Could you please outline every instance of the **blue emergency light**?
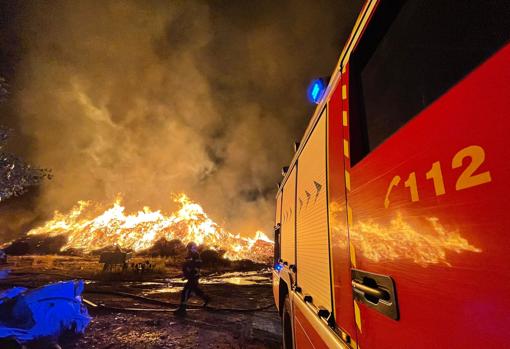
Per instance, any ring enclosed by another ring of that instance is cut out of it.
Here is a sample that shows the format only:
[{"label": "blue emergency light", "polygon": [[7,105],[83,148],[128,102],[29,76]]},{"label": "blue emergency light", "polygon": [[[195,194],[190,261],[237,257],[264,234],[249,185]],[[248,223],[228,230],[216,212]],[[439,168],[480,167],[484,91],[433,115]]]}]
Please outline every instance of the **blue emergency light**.
[{"label": "blue emergency light", "polygon": [[276,263],[274,267],[274,269],[278,272],[280,272],[283,268],[283,267],[280,263]]},{"label": "blue emergency light", "polygon": [[314,79],[311,83],[308,88],[308,97],[310,101],[318,105],[321,101],[327,86],[326,81],[322,78],[318,78],[320,79]]}]

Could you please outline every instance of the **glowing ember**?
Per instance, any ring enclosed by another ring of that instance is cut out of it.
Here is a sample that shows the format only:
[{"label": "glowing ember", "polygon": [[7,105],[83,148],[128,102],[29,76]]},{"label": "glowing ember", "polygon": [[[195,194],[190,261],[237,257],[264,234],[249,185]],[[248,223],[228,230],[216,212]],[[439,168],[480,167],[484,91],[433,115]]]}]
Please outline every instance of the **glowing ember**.
[{"label": "glowing ember", "polygon": [[133,214],[125,214],[125,208],[122,204],[121,199],[117,199],[111,207],[101,213],[90,218],[92,213],[97,212],[99,206],[89,201],[79,201],[68,214],[64,214],[56,211],[53,218],[42,226],[31,230],[28,234],[32,235],[67,236],[67,242],[62,250],[73,248],[89,252],[115,245],[125,249],[140,251],[150,248],[159,240],[163,238],[169,241],[175,239],[181,240],[185,244],[193,240],[199,244],[204,244],[211,248],[224,250],[226,258],[235,260],[240,259],[248,259],[256,261],[269,261],[272,257],[274,243],[263,233],[258,231],[254,238],[246,238],[225,231],[209,218],[200,205],[192,201],[184,194],[180,194],[173,199],[180,205],[180,209],[168,216],[160,211],[152,211],[147,207]]}]

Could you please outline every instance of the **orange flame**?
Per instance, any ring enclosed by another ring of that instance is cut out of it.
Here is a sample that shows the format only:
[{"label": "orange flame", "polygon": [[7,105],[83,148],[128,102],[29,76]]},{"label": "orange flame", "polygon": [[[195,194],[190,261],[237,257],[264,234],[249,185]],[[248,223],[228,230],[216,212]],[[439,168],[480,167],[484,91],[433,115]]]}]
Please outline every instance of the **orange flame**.
[{"label": "orange flame", "polygon": [[88,218],[91,212],[97,211],[98,205],[88,201],[80,201],[66,214],[56,211],[53,218],[40,227],[31,230],[27,235],[67,236],[67,242],[61,250],[66,250],[71,248],[89,252],[115,245],[121,248],[133,250],[138,252],[150,248],[160,239],[165,239],[169,241],[175,239],[181,240],[185,244],[191,241],[216,249],[226,250],[225,257],[233,260],[248,259],[256,261],[267,262],[272,258],[273,242],[262,231],[257,231],[255,238],[247,238],[227,232],[210,219],[199,204],[192,201],[184,194],[180,194],[175,197],[174,201],[180,205],[180,209],[168,216],[159,210],[153,211],[148,207],[144,207],[142,211],[126,215],[122,200],[118,198],[111,207],[93,218]]}]

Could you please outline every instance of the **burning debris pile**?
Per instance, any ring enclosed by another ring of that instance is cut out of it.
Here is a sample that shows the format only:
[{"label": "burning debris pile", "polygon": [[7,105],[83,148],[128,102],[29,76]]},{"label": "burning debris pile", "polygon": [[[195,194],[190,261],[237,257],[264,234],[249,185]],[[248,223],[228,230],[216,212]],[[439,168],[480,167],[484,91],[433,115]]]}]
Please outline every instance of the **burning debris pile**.
[{"label": "burning debris pile", "polygon": [[216,250],[225,251],[224,257],[233,260],[247,259],[258,262],[268,262],[272,259],[273,243],[264,233],[258,231],[254,238],[247,238],[227,232],[210,219],[199,204],[192,201],[184,194],[178,194],[174,200],[180,205],[180,209],[168,216],[160,211],[153,211],[146,206],[142,211],[127,215],[121,199],[117,199],[112,206],[104,210],[100,210],[99,206],[89,201],[81,201],[68,213],[55,212],[53,219],[47,221],[44,225],[29,231],[28,236],[42,235],[52,237],[65,236],[66,242],[60,250],[78,250],[88,253],[113,246],[117,246],[125,250],[140,252],[147,250],[163,239],[167,241],[180,240],[185,244],[192,241]]}]

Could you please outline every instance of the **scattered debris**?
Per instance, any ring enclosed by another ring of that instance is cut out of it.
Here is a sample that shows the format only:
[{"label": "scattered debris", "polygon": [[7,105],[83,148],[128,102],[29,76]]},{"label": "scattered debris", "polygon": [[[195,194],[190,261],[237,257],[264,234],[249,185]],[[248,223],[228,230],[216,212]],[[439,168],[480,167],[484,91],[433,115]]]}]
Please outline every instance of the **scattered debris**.
[{"label": "scattered debris", "polygon": [[[114,349],[137,348],[157,349],[224,348],[249,348],[266,349],[281,348],[281,335],[280,320],[275,308],[271,284],[272,271],[262,266],[257,270],[233,269],[234,265],[221,269],[203,269],[202,286],[213,300],[206,309],[201,308],[202,302],[192,299],[187,316],[183,318],[173,316],[172,312],[177,307],[184,282],[180,277],[181,269],[173,266],[174,258],[170,257],[166,260],[149,257],[135,257],[129,262],[137,264],[149,260],[151,264],[155,264],[160,272],[146,273],[142,279],[132,272],[102,273],[98,256],[9,256],[10,274],[0,282],[0,292],[15,285],[33,288],[62,280],[83,279],[85,283],[82,301],[93,318],[83,335],[62,336],[57,340],[63,349],[105,348]],[[41,348],[33,342],[24,345],[31,349],[47,349],[48,340]],[[10,348],[0,338],[0,348]],[[12,348],[20,349],[21,345]]]},{"label": "scattered debris", "polygon": [[127,270],[128,262],[131,257],[131,253],[126,253],[118,250],[111,252],[103,252],[100,256],[99,263],[104,263],[103,271],[114,271],[115,267],[119,267],[123,271]]}]

